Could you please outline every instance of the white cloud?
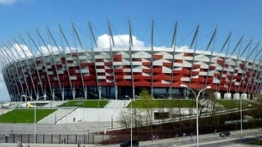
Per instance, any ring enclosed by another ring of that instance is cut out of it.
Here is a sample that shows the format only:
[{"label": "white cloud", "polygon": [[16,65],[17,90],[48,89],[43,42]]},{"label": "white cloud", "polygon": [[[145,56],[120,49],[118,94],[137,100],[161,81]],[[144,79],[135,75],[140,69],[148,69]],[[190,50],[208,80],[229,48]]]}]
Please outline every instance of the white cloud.
[{"label": "white cloud", "polygon": [[177,49],[184,50],[185,51],[190,49],[189,46],[185,45],[185,46],[178,47],[176,46]]},{"label": "white cloud", "polygon": [[9,94],[6,87],[5,81],[4,81],[2,73],[0,71],[0,94],[1,96],[0,101],[10,101],[10,99]]},{"label": "white cloud", "polygon": [[17,58],[23,57],[21,58],[28,56],[28,57],[32,56],[32,54],[28,47],[25,45],[21,44],[17,45],[19,44],[14,44],[11,49],[11,53],[12,52],[15,57],[16,55],[16,59]]},{"label": "white cloud", "polygon": [[[115,47],[129,47],[129,35],[125,34],[121,35],[117,35],[113,36],[114,41],[115,45]],[[100,36],[99,36],[97,40],[98,49],[99,48],[110,48],[110,44],[109,39],[111,42],[111,46],[113,46],[112,42],[109,38],[109,35],[105,34],[104,34]],[[142,47],[144,46],[144,42],[139,40],[134,36],[132,36],[133,44],[134,47]]]},{"label": "white cloud", "polygon": [[0,0],[0,4],[7,5],[11,5],[19,1],[22,1],[20,0]]},{"label": "white cloud", "polygon": [[[43,54],[50,54],[50,52],[55,54],[58,53],[60,52],[58,51],[62,51],[62,47],[58,47],[58,48],[54,46],[48,45],[46,46],[48,47],[44,46],[40,46],[39,49]],[[37,54],[40,54],[38,51]]]}]

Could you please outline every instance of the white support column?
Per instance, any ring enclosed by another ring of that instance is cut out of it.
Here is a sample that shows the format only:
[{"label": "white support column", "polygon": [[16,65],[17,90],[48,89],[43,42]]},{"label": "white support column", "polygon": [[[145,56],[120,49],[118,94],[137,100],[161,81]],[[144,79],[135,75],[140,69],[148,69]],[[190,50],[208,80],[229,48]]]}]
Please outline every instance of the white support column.
[{"label": "white support column", "polygon": [[46,94],[46,90],[44,93],[45,96],[44,97],[45,102],[47,97]]},{"label": "white support column", "polygon": [[75,100],[75,87],[73,87],[72,90],[73,100]]},{"label": "white support column", "polygon": [[53,89],[52,94],[52,99],[54,102],[55,98],[55,89]]},{"label": "white support column", "polygon": [[115,97],[117,101],[118,98],[118,86],[115,86]]},{"label": "white support column", "polygon": [[87,99],[87,87],[85,87],[84,90],[84,95],[85,97],[83,98]]},{"label": "white support column", "polygon": [[64,86],[62,89],[62,101],[64,101]]},{"label": "white support column", "polygon": [[99,99],[101,99],[101,86],[99,86],[99,92],[98,90],[99,95]]}]

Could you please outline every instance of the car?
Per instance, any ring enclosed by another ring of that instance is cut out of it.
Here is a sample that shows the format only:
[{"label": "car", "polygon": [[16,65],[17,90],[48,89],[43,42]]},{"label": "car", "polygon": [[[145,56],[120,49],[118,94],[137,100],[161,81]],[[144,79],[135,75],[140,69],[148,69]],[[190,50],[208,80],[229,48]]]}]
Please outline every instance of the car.
[{"label": "car", "polygon": [[222,132],[218,135],[221,137],[229,137],[231,133],[229,131],[225,131],[223,132]]},{"label": "car", "polygon": [[[131,141],[130,140],[125,142],[121,144],[120,143],[120,147],[131,147]],[[139,141],[137,140],[132,140],[132,146],[135,147],[139,147]]]}]

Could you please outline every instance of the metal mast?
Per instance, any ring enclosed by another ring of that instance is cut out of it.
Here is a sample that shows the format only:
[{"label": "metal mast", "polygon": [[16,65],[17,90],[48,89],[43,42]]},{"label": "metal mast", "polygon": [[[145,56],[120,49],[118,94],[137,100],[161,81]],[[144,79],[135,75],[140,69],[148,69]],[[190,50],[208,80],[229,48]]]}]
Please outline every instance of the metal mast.
[{"label": "metal mast", "polygon": [[113,78],[113,82],[115,93],[115,98],[117,101],[118,97],[118,92],[117,83],[115,75],[115,71],[114,60],[114,56],[111,43],[112,40],[113,47],[115,47],[114,38],[112,33],[111,26],[109,20],[107,20],[109,33],[110,35],[109,39],[110,47],[110,52],[111,60],[109,60],[111,63],[111,68],[113,73],[111,73]]},{"label": "metal mast", "polygon": [[154,60],[154,50],[153,52],[154,48],[154,20],[152,20],[152,24],[151,35],[151,97],[155,98],[154,97],[154,92],[153,94],[154,90],[154,62],[153,64]]},{"label": "metal mast", "polygon": [[133,70],[132,66],[133,68],[132,55],[133,40],[132,31],[131,22],[128,18],[129,30],[129,55],[130,65],[131,75],[132,89],[132,99],[136,98],[135,97],[135,90],[134,75]]},{"label": "metal mast", "polygon": [[198,25],[195,32],[193,39],[190,45],[189,49],[193,49],[192,48],[195,43],[194,51],[192,57],[193,55],[193,58],[191,62],[191,63],[190,77],[188,78],[190,78],[189,81],[189,87],[191,87],[191,82],[192,78],[191,80],[192,76],[192,72],[194,68],[194,63],[195,59],[196,49],[197,44],[196,40],[198,36],[199,29],[199,25]]},{"label": "metal mast", "polygon": [[172,91],[173,85],[174,71],[175,56],[176,44],[176,36],[178,24],[176,21],[175,25],[172,39],[171,46],[172,48],[173,46],[173,52],[172,56],[173,54],[171,65],[171,73],[170,82],[169,93],[169,97],[172,98]]}]

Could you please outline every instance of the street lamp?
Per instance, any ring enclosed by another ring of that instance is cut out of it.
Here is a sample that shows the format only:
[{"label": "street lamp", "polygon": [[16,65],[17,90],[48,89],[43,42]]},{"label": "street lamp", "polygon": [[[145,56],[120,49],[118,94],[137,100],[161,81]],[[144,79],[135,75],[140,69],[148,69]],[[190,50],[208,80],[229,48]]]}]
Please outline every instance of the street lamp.
[{"label": "street lamp", "polygon": [[83,139],[83,144],[85,144],[85,132],[84,134],[85,126],[85,120],[84,122],[85,115],[84,117],[85,111],[85,107],[84,103],[85,104],[83,99],[83,109],[82,107],[83,111],[83,116],[82,120],[83,126],[83,137],[82,135]]},{"label": "street lamp", "polygon": [[243,123],[242,125],[243,120],[242,115],[243,108],[242,107],[242,96],[240,96],[240,124],[241,136],[242,139],[242,131]]},{"label": "street lamp", "polygon": [[133,115],[132,108],[132,98],[130,98],[127,94],[125,97],[130,99],[131,103],[131,122],[130,127],[131,131],[130,136],[131,134],[131,147],[132,147],[132,119]]},{"label": "street lamp", "polygon": [[198,99],[200,95],[201,92],[207,89],[210,89],[211,87],[212,86],[208,86],[200,90],[197,95],[196,95],[195,91],[191,88],[185,85],[181,84],[180,87],[183,87],[188,89],[192,91],[194,94],[196,98],[196,129],[197,133],[196,131],[197,141],[197,147],[199,147],[199,132],[198,117]]},{"label": "street lamp", "polygon": [[[100,104],[101,96],[98,100],[97,113],[97,120],[98,118],[97,122],[98,130],[97,134],[99,135],[100,133],[100,128],[99,130],[100,126],[99,113]],[[100,89],[101,89],[101,88],[100,87]]]},{"label": "street lamp", "polygon": [[26,97],[24,98],[29,97],[33,102],[34,100],[34,144],[36,144],[36,101],[37,101],[41,98],[46,98],[46,95],[41,96],[40,98],[38,95],[35,101],[32,97],[33,96],[22,95],[22,97]]},{"label": "street lamp", "polygon": [[15,125],[16,121],[16,117],[14,112],[13,122]]},{"label": "street lamp", "polygon": [[111,129],[113,129],[113,115],[111,115]]}]

